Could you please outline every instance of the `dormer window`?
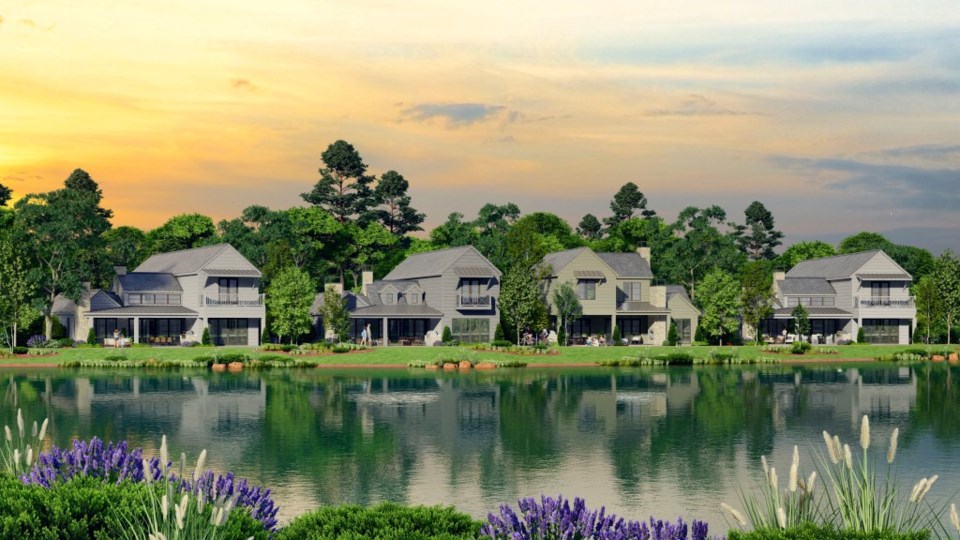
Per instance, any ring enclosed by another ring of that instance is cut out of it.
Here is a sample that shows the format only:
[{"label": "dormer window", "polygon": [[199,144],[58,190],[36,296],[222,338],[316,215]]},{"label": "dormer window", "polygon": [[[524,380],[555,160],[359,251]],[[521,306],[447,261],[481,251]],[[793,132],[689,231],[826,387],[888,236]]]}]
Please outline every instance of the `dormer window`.
[{"label": "dormer window", "polygon": [[390,305],[394,304],[394,294],[392,293],[381,293],[381,297],[382,301],[385,305]]},{"label": "dormer window", "polygon": [[407,295],[407,303],[411,305],[416,305],[420,304],[420,294],[418,293],[412,293]]}]

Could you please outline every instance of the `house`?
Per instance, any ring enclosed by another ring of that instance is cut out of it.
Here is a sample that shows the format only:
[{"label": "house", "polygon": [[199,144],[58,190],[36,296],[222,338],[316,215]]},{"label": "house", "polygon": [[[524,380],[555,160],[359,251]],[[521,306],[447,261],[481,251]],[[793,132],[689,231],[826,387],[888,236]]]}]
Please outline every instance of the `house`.
[{"label": "house", "polygon": [[97,340],[112,339],[115,328],[135,343],[150,344],[178,344],[182,341],[200,341],[204,330],[209,328],[212,344],[258,346],[265,321],[264,295],[259,292],[260,271],[228,243],[153,255],[131,272],[124,267],[115,267],[116,276],[110,290],[92,289],[87,283],[78,303],[58,295],[51,310],[67,330],[67,335],[76,340],[86,340],[90,328],[94,329]]},{"label": "house", "polygon": [[828,343],[848,342],[856,339],[859,329],[863,329],[864,338],[870,343],[909,344],[911,337],[911,330],[915,323],[916,307],[909,290],[913,277],[880,249],[801,262],[785,273],[777,272],[774,276],[774,315],[760,324],[760,333],[769,340],[789,334],[793,310],[801,304],[808,310],[812,335],[818,341]]},{"label": "house", "polygon": [[[363,272],[360,293],[344,292],[351,321],[350,336],[355,339],[360,337],[364,327],[370,326],[372,341],[381,344],[430,344],[441,337],[445,326],[450,328],[453,339],[466,343],[491,341],[500,316],[497,301],[499,296],[501,272],[472,245],[410,255],[381,280],[373,281],[371,272]],[[318,336],[325,336],[322,324],[323,293],[316,297],[311,310]]]},{"label": "house", "polygon": [[666,339],[671,322],[676,323],[682,343],[691,343],[701,313],[693,304],[682,285],[652,285],[654,277],[650,265],[650,250],[646,247],[638,248],[635,252],[619,253],[594,252],[587,247],[546,254],[540,265],[549,271],[541,286],[552,320],[557,323],[558,313],[552,301],[553,294],[563,282],[576,286],[583,312],[582,317],[570,324],[570,337],[576,344],[586,337],[603,335],[610,339],[614,326],[619,326],[621,337],[632,343],[661,345]]}]

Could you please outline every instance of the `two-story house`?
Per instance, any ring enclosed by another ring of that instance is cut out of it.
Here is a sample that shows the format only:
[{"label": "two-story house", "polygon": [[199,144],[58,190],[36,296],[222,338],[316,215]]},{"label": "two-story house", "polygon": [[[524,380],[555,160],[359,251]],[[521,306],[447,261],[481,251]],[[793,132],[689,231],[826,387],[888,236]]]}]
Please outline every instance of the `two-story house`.
[{"label": "two-story house", "polygon": [[700,313],[691,301],[683,287],[676,285],[652,285],[654,277],[650,265],[650,250],[646,247],[638,248],[636,252],[624,253],[595,252],[587,247],[546,254],[540,265],[549,270],[542,284],[542,291],[553,321],[557,324],[558,312],[553,304],[553,293],[564,283],[570,283],[576,288],[582,308],[582,317],[571,323],[570,336],[575,344],[586,337],[603,335],[610,339],[614,325],[618,326],[623,339],[635,344],[662,344],[666,339],[671,322],[676,322],[682,343],[690,343],[696,331]]},{"label": "two-story house", "polygon": [[773,317],[762,322],[760,330],[762,335],[772,339],[790,333],[793,309],[802,304],[808,311],[811,324],[811,335],[827,343],[840,343],[855,340],[861,327],[867,342],[909,344],[916,316],[916,306],[909,290],[913,277],[880,249],[825,258],[802,261],[785,273],[777,272],[774,277],[775,309]]},{"label": "two-story house", "polygon": [[[450,327],[454,339],[467,343],[491,341],[499,318],[497,300],[499,296],[501,272],[472,245],[410,255],[381,280],[373,281],[371,272],[364,272],[361,292],[344,292],[351,320],[351,338],[359,338],[364,328],[370,326],[371,340],[380,344],[430,344],[431,339],[441,338],[444,326]],[[325,336],[322,324],[323,292],[317,296],[311,309],[318,335]]]},{"label": "two-story house", "polygon": [[209,328],[212,342],[217,345],[258,345],[265,322],[264,296],[259,291],[260,271],[229,244],[211,246],[153,255],[131,272],[122,267],[115,267],[116,276],[109,291],[87,287],[78,303],[61,296],[54,302],[53,311],[74,340],[85,340],[91,327],[99,340],[112,339],[115,329],[136,343],[161,345],[200,340],[204,329]]}]

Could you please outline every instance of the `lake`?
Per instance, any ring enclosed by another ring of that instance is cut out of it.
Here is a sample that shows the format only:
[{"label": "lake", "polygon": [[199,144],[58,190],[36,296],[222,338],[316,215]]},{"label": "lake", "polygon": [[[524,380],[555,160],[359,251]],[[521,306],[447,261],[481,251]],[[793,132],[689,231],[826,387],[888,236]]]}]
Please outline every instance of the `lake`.
[{"label": "lake", "polygon": [[872,442],[885,454],[892,428],[899,427],[898,477],[908,491],[921,476],[941,475],[930,495],[955,496],[960,490],[960,370],[940,365],[905,367],[886,364],[834,367],[517,369],[463,374],[406,370],[278,370],[237,374],[192,371],[0,369],[1,423],[13,425],[18,405],[30,421],[49,417],[54,443],[65,446],[73,437],[125,440],[155,455],[162,433],[170,439],[171,455],[187,452],[191,465],[201,449],[208,448],[210,466],[222,472],[229,470],[273,489],[282,521],[323,504],[397,502],[412,504],[451,504],[477,517],[521,496],[558,495],[586,497],[587,504],[633,518],[706,519],[715,533],[728,529],[717,507],[722,500],[739,507],[738,490],[760,479],[760,457],[767,454],[785,480],[793,445],[801,447],[802,469],[808,471],[823,446],[821,432],[826,429],[857,449],[861,415],[870,415]]}]

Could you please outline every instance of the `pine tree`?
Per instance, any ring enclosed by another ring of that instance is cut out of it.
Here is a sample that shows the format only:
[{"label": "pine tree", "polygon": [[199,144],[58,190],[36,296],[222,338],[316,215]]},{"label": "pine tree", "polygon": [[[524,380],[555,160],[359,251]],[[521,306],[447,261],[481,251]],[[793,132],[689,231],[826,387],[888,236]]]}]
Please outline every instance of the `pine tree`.
[{"label": "pine tree", "polygon": [[680,343],[679,332],[675,321],[671,320],[667,338],[667,344],[670,346],[676,346]]},{"label": "pine tree", "polygon": [[321,157],[325,166],[319,170],[321,177],[311,192],[302,194],[302,198],[307,202],[326,210],[342,223],[358,218],[367,221],[374,201],[374,195],[370,185],[374,177],[366,175],[367,166],[355,148],[348,142],[339,139],[326,148]]},{"label": "pine tree", "polygon": [[774,228],[774,216],[760,201],[753,201],[745,211],[745,225],[735,225],[733,233],[741,250],[753,260],[765,259],[771,260],[777,256],[773,249],[780,245],[784,234]]}]

